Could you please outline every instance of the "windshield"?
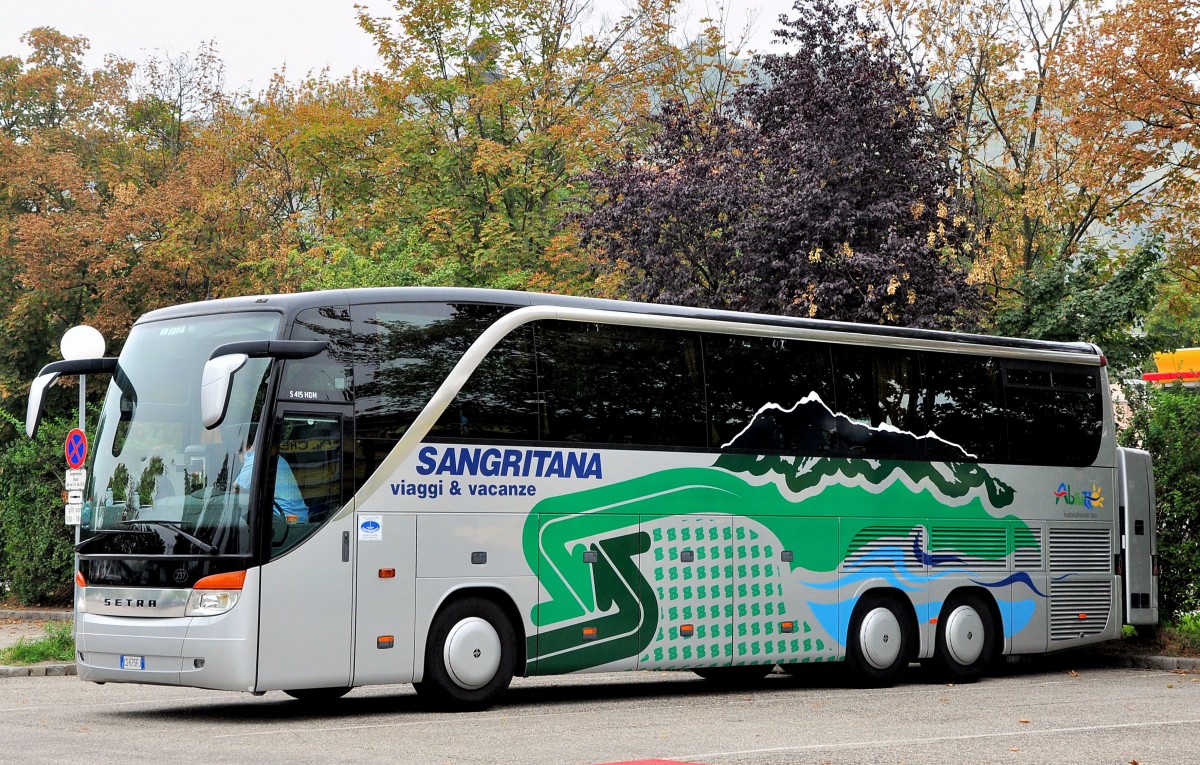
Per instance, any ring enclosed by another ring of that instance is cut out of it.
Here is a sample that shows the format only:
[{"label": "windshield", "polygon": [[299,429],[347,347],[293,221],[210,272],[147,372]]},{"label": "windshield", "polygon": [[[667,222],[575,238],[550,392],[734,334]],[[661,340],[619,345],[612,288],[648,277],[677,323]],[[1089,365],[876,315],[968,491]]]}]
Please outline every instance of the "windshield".
[{"label": "windshield", "polygon": [[252,547],[246,516],[248,489],[235,486],[247,441],[253,438],[265,398],[269,359],[250,359],[236,375],[224,424],[212,431],[203,428],[199,403],[202,368],[215,347],[230,342],[275,339],[281,316],[262,312],[181,318],[135,325],[119,358],[92,444],[93,456],[86,484],[80,530],[81,555],[173,556],[249,555]]}]

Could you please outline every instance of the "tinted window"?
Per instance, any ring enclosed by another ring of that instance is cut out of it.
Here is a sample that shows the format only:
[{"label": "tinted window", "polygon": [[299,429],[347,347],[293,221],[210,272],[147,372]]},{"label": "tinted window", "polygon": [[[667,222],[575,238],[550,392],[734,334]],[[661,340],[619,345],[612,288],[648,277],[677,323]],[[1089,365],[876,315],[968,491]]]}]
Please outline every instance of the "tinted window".
[{"label": "tinted window", "polygon": [[353,337],[349,312],[345,307],[319,307],[300,312],[293,324],[290,337],[295,340],[323,340],[328,342],[326,349],[316,356],[307,359],[289,360],[285,362],[278,396],[280,400],[298,401],[343,402],[350,400],[351,390],[349,379],[352,369]]},{"label": "tinted window", "polygon": [[698,334],[569,322],[543,322],[536,325],[537,367],[543,404],[540,428],[541,440],[616,445],[620,444],[677,447],[702,447],[707,445]]},{"label": "tinted window", "polygon": [[919,365],[915,353],[885,349],[848,346],[834,346],[833,353],[836,411],[842,418],[839,422],[839,449],[847,455],[920,459],[925,457],[925,439],[918,438],[927,432],[921,416],[922,390]]},{"label": "tinted window", "polygon": [[930,353],[924,355],[927,392],[924,401],[924,414],[927,427],[938,439],[927,439],[927,454],[930,459],[985,462],[1005,461],[1007,454],[1005,423],[999,366],[995,360],[987,357]]},{"label": "tinted window", "polygon": [[1102,397],[1099,388],[1100,375],[1098,370],[1073,365],[1067,366],[1008,361],[1006,365],[1005,398],[1008,414],[1009,460],[1019,462],[1082,466],[1093,463],[1098,453],[1103,429]]},{"label": "tinted window", "polygon": [[834,401],[829,349],[826,345],[789,340],[723,335],[704,335],[704,346],[708,409],[710,417],[711,444],[722,448],[807,454],[828,454],[836,448],[836,425],[830,409]]},{"label": "tinted window", "polygon": [[355,472],[357,483],[369,476],[394,446],[470,345],[498,318],[510,309],[495,306],[457,305],[434,303],[398,303],[354,306],[352,312],[357,339],[355,350],[356,450]]},{"label": "tinted window", "polygon": [[510,333],[484,358],[430,432],[431,437],[492,441],[537,439],[537,395],[532,346],[532,327],[522,326]]}]

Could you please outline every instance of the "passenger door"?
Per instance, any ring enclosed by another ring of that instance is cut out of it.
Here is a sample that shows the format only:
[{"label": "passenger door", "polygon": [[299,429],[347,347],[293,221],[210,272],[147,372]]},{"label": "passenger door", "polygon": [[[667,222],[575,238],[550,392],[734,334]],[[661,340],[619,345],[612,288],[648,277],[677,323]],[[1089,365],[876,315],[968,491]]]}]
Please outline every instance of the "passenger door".
[{"label": "passenger door", "polygon": [[[263,473],[264,486],[273,487],[276,501],[270,502],[272,492],[264,493],[260,515],[269,514],[263,525],[269,560],[262,568],[260,612],[259,673],[257,690],[340,687],[350,685],[353,581],[352,545],[353,513],[343,509],[349,499],[346,419],[337,411],[310,411],[290,408],[280,412],[270,435],[270,447],[263,447],[270,460]],[[297,490],[303,502],[294,500]]]}]

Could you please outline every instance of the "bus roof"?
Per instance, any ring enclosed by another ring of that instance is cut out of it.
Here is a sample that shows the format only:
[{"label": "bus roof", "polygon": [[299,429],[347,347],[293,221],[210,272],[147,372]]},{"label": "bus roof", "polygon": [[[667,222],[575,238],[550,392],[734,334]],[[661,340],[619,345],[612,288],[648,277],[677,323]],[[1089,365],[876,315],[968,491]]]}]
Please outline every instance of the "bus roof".
[{"label": "bus roof", "polygon": [[169,318],[251,310],[281,311],[289,315],[302,310],[318,306],[413,302],[451,302],[502,305],[516,308],[536,305],[703,319],[875,336],[883,338],[918,340],[1099,357],[1102,351],[1094,345],[1081,342],[1058,342],[923,329],[865,324],[639,302],[580,297],[520,291],[449,287],[386,287],[320,291],[223,298],[168,307],[149,312],[139,319],[137,323]]}]

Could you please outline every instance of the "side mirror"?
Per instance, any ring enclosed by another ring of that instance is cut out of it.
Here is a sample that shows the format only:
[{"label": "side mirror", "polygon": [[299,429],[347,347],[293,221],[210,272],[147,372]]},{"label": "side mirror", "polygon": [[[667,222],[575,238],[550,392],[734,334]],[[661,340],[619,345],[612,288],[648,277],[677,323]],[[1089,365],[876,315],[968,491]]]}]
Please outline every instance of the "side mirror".
[{"label": "side mirror", "polygon": [[246,364],[249,358],[245,353],[233,353],[209,359],[203,367],[200,398],[202,422],[205,428],[210,430],[221,424],[226,414],[232,389],[234,374]]},{"label": "side mirror", "polygon": [[38,375],[32,383],[29,396],[25,421],[25,428],[28,437],[32,438],[35,434],[40,423],[44,408],[45,391],[59,378],[60,374],[55,372]]},{"label": "side mirror", "polygon": [[44,366],[32,384],[29,395],[25,424],[27,436],[32,438],[36,432],[44,410],[45,392],[62,375],[76,375],[96,373],[113,373],[116,369],[117,357],[104,357],[102,358],[76,359],[53,362]]},{"label": "side mirror", "polygon": [[247,341],[230,343],[215,347],[203,369],[201,388],[201,414],[204,427],[210,430],[220,425],[226,415],[233,382],[233,375],[245,365],[249,358],[294,359],[311,358],[326,349],[327,341],[274,340],[270,341]]}]

